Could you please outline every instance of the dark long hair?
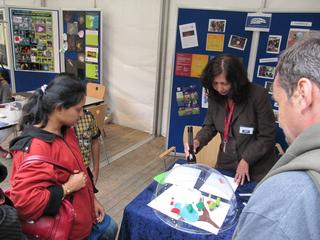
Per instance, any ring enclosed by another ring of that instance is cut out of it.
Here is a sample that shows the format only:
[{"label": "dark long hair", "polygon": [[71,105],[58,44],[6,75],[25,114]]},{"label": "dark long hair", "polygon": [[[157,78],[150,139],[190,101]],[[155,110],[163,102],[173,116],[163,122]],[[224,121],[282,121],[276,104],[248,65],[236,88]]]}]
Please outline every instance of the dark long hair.
[{"label": "dark long hair", "polygon": [[86,90],[84,86],[77,80],[69,76],[58,76],[47,85],[46,89],[44,86],[36,90],[28,100],[28,101],[24,106],[22,112],[22,116],[20,124],[20,129],[23,130],[25,126],[30,125],[35,125],[40,124],[40,127],[45,127],[47,124],[49,115],[59,106],[67,109],[78,104],[83,98],[86,94]]},{"label": "dark long hair", "polygon": [[203,71],[201,79],[204,88],[208,91],[209,97],[214,97],[218,102],[223,100],[227,97],[221,95],[213,88],[213,84],[214,78],[221,74],[225,75],[227,81],[231,84],[231,88],[228,97],[232,98],[236,102],[241,102],[246,100],[247,96],[248,90],[250,83],[247,77],[247,74],[243,66],[242,61],[238,57],[228,54],[223,54],[215,57],[208,63]]}]

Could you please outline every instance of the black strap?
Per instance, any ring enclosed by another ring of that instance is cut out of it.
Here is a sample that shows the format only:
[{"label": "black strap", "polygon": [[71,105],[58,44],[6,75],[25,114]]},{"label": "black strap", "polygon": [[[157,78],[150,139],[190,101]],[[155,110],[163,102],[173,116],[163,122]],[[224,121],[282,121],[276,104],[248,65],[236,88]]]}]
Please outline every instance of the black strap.
[{"label": "black strap", "polygon": [[73,174],[73,171],[66,167],[56,162],[52,161],[52,159],[47,156],[43,155],[31,155],[23,159],[20,165],[20,168],[24,167],[34,162],[45,162],[53,165],[64,170],[68,171],[68,172]]}]

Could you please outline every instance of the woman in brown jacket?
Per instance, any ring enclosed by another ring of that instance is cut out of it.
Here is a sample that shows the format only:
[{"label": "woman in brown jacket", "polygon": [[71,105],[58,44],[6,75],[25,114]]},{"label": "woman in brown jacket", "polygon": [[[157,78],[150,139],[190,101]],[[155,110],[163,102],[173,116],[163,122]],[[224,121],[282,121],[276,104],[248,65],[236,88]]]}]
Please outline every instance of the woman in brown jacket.
[{"label": "woman in brown jacket", "polygon": [[[256,181],[261,180],[274,164],[276,160],[274,148],[276,131],[275,128],[275,120],[268,94],[266,90],[262,87],[249,82],[244,68],[240,59],[234,56],[225,54],[216,57],[208,63],[203,72],[202,79],[202,83],[208,94],[208,111],[204,121],[203,126],[194,139],[194,147],[198,153],[217,133],[220,133],[221,139],[217,163],[215,167],[235,172],[235,180],[242,185],[247,177],[248,182],[251,178]],[[186,155],[188,155],[188,145],[185,146]]]}]

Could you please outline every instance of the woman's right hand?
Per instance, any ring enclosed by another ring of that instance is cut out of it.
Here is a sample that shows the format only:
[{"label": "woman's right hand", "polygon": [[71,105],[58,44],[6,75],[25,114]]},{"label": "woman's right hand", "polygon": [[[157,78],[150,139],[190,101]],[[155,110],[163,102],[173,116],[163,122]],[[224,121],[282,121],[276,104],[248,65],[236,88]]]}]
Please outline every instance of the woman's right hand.
[{"label": "woman's right hand", "polygon": [[87,178],[85,173],[83,172],[79,172],[79,170],[75,170],[74,173],[75,174],[70,175],[69,179],[68,180],[64,185],[66,189],[67,189],[71,192],[74,192],[79,190],[85,186],[86,184]]},{"label": "woman's right hand", "polygon": [[[189,155],[189,145],[186,141],[184,144],[184,148],[185,158],[186,158],[186,160]],[[200,144],[200,142],[196,139],[194,139],[193,144],[194,148],[194,152],[197,153],[197,151],[196,151]]]}]

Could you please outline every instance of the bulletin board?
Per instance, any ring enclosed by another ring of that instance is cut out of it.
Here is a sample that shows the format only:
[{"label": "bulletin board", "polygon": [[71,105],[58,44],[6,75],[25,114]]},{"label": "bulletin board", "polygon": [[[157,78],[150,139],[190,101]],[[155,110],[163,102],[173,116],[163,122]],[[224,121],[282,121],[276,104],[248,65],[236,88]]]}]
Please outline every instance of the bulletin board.
[{"label": "bulletin board", "polygon": [[59,45],[59,35],[58,10],[40,9],[14,8],[9,8],[9,14],[11,34],[13,58],[13,67],[15,80],[16,92],[23,91],[33,90],[50,81],[56,74],[60,72]]},{"label": "bulletin board", "polygon": [[178,8],[178,13],[174,62],[174,69],[172,78],[170,110],[169,130],[167,140],[167,147],[176,146],[178,154],[184,152],[183,147],[183,133],[185,125],[202,125],[207,111],[205,98],[202,98],[203,92],[200,80],[200,75],[203,69],[209,60],[215,56],[224,53],[232,54],[242,58],[244,65],[247,69],[252,38],[252,31],[245,31],[245,25],[247,12],[237,11],[211,10]]},{"label": "bulletin board", "polygon": [[62,10],[63,24],[63,43],[62,50],[64,53],[64,62],[65,72],[72,74],[84,81],[99,83],[101,82],[101,11],[94,10],[90,11],[68,10]]},{"label": "bulletin board", "polygon": [[[320,30],[320,13],[308,12],[295,13],[283,12],[268,12],[272,14],[271,28],[269,32],[261,32],[259,37],[257,55],[254,72],[253,82],[257,83],[265,87],[271,96],[272,92],[272,84],[275,76],[275,68],[278,62],[279,53],[287,48],[287,46],[291,46],[295,42],[302,38],[312,30]],[[277,141],[281,144],[283,148],[287,148],[287,144],[283,133],[278,124],[277,125]],[[278,112],[278,107],[272,99],[273,109],[277,120]]]}]

